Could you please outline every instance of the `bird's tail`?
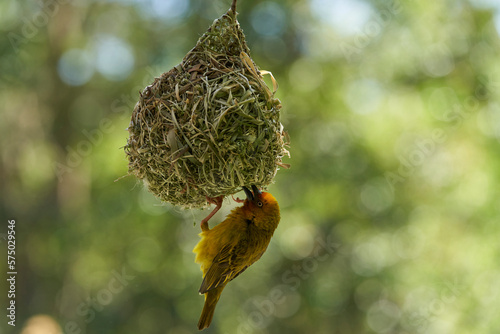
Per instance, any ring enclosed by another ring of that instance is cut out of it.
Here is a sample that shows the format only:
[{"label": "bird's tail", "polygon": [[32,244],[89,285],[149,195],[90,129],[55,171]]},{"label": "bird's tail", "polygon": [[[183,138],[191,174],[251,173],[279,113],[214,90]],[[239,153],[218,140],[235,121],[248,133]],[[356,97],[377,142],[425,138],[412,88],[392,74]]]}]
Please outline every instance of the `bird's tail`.
[{"label": "bird's tail", "polygon": [[204,305],[198,324],[198,329],[201,330],[210,326],[214,314],[215,308],[222,292],[225,286],[221,286],[213,290],[208,291],[205,295],[205,301]]}]

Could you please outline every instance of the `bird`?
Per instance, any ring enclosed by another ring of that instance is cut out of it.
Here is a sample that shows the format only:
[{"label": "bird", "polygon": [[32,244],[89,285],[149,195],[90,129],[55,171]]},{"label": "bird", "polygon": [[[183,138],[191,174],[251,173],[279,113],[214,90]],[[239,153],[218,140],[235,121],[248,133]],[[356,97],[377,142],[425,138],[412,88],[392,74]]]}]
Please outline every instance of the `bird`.
[{"label": "bird", "polygon": [[198,329],[201,330],[210,326],[216,306],[223,290],[228,283],[237,277],[251,265],[261,258],[267,248],[276,228],[280,221],[280,211],[278,203],[274,196],[267,192],[262,192],[253,184],[250,191],[246,186],[242,187],[247,197],[245,200],[236,199],[237,202],[243,203],[242,206],[237,207],[230,212],[224,221],[210,229],[207,222],[202,226],[201,239],[192,251],[196,254],[195,261],[200,265],[203,276],[203,280],[198,292],[205,295],[205,303],[198,324]]}]

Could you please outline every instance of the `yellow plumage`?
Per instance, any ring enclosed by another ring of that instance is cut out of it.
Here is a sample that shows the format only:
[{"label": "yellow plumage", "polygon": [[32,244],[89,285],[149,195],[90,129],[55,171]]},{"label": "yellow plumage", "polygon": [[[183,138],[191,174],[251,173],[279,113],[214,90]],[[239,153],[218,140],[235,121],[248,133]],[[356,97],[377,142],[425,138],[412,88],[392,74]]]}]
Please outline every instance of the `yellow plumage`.
[{"label": "yellow plumage", "polygon": [[216,305],[226,284],[240,274],[247,268],[258,260],[266,250],[272,236],[280,220],[280,213],[278,203],[272,195],[266,192],[260,192],[257,187],[252,186],[253,193],[245,187],[243,187],[247,197],[243,205],[232,210],[225,220],[211,229],[202,225],[203,232],[199,234],[201,239],[193,251],[196,255],[195,262],[200,264],[204,279],[199,290],[200,294],[205,294],[205,304],[198,325],[199,330],[206,328],[210,325]]}]

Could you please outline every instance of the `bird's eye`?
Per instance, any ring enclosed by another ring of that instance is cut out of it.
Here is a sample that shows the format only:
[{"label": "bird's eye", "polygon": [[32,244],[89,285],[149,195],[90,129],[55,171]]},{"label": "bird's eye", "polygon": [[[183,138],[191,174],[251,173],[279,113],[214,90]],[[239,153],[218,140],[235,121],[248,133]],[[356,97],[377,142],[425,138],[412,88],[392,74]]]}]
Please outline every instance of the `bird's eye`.
[{"label": "bird's eye", "polygon": [[263,205],[264,204],[260,201],[258,201],[257,204],[258,207],[262,207]]}]

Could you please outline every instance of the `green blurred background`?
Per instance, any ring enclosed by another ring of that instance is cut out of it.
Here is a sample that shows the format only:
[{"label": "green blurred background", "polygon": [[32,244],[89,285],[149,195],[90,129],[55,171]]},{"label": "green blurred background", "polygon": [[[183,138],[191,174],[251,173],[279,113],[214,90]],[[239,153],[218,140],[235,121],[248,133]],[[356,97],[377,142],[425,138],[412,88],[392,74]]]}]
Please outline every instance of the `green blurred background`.
[{"label": "green blurred background", "polygon": [[[281,223],[264,257],[225,289],[208,333],[498,333],[500,326],[500,228],[499,224],[500,136],[500,3],[495,0],[430,1],[324,0],[238,1],[239,18],[255,61],[262,69],[271,70],[281,86],[277,94],[283,104],[282,121],[291,138],[289,170],[280,170],[269,190],[279,200],[282,212]],[[122,147],[126,144],[129,119],[140,91],[158,76],[177,64],[212,22],[229,8],[231,0],[13,1],[0,1],[0,73],[1,207],[0,270],[5,277],[7,219],[17,220],[17,323],[13,329],[2,314],[0,333],[44,334],[105,333],[195,333],[204,298],[197,294],[202,275],[191,251],[198,240],[199,222],[208,211],[179,209],[159,202],[133,177],[127,177],[127,162]],[[211,223],[220,221],[235,204],[228,200]],[[6,305],[8,288],[5,279],[0,280],[0,305]]]}]

